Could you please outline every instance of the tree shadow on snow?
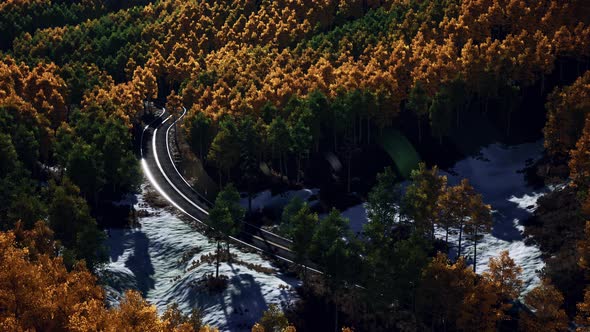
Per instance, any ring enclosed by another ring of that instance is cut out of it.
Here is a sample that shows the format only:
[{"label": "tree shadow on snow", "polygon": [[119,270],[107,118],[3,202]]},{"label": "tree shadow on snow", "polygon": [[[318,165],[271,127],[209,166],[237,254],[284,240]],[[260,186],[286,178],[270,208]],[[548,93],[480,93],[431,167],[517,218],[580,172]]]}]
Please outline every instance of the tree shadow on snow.
[{"label": "tree shadow on snow", "polygon": [[[216,322],[217,326],[220,330],[241,331],[249,331],[262,315],[262,312],[268,308],[260,287],[256,282],[253,275],[243,273],[232,276],[228,282],[228,288],[221,293],[213,294],[207,294],[206,290],[202,289],[192,288],[188,295],[189,303],[190,307],[212,308],[213,307],[217,314],[223,314],[224,318]],[[222,308],[215,308],[216,304]],[[221,323],[222,321],[226,324]]]},{"label": "tree shadow on snow", "polygon": [[231,278],[230,283],[233,289],[231,296],[231,305],[233,310],[231,315],[227,319],[229,326],[234,326],[238,328],[251,328],[261,316],[262,312],[268,308],[260,287],[256,282],[252,275],[248,274],[238,274]]},{"label": "tree shadow on snow", "polygon": [[134,231],[127,229],[123,229],[113,228],[108,230],[108,236],[105,243],[109,249],[109,255],[112,262],[117,262],[120,257],[124,252],[130,245],[130,244],[126,242],[130,239],[130,234]]},{"label": "tree shadow on snow", "polygon": [[131,238],[129,239],[133,245],[133,252],[129,257],[125,263],[125,266],[131,270],[136,279],[137,288],[145,298],[147,291],[154,288],[155,284],[153,277],[154,273],[155,273],[148,250],[150,241],[144,233],[140,231],[135,231],[127,234]]}]

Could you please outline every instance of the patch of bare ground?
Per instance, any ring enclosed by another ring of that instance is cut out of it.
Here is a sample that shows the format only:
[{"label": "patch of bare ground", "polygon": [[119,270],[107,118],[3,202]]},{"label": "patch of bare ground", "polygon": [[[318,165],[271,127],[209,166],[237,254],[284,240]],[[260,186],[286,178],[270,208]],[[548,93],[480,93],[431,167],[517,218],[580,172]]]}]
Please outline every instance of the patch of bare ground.
[{"label": "patch of bare ground", "polygon": [[170,205],[149,183],[148,183],[145,188],[144,197],[145,202],[150,206],[157,209],[165,209],[171,206]]},{"label": "patch of bare ground", "polygon": [[[259,264],[253,264],[237,258],[235,254],[228,253],[228,250],[223,250],[219,253],[220,257],[219,258],[220,262],[226,262],[232,264],[243,266],[254,271],[265,274],[270,275],[277,273],[277,269],[265,267]],[[199,259],[193,261],[186,271],[190,271],[204,264],[212,265],[216,263],[218,254],[214,253],[202,255]]]}]

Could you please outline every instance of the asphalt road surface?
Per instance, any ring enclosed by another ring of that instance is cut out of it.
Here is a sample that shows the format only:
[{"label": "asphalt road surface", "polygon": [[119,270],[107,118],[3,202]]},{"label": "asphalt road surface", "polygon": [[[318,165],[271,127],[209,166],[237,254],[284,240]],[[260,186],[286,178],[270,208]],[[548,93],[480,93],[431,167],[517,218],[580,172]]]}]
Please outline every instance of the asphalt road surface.
[{"label": "asphalt road surface", "polygon": [[[144,128],[142,135],[141,158],[142,168],[149,181],[164,198],[180,211],[197,222],[206,225],[209,209],[213,205],[191,187],[175,164],[169,147],[174,138],[171,131],[175,123],[181,121],[185,114],[186,110],[177,118],[164,109],[163,109],[159,117]],[[243,228],[239,235],[231,240],[235,243],[248,247],[272,256],[280,260],[292,263],[295,256],[294,252],[290,249],[292,245],[291,241],[280,236],[262,229],[255,225],[244,223]]]}]

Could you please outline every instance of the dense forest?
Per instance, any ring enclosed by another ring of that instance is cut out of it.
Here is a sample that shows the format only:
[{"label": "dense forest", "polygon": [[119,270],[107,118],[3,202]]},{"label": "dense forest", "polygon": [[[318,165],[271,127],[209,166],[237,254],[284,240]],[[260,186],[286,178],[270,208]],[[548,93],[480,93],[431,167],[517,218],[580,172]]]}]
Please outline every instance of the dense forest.
[{"label": "dense forest", "polygon": [[[163,107],[176,117],[187,111],[175,132],[176,145],[185,158],[199,161],[218,185],[207,223],[215,230],[206,233],[218,243],[215,264],[233,259],[229,249],[230,237],[238,233],[244,219],[257,224],[274,223],[278,233],[292,241],[297,260],[285,268],[302,280],[299,303],[286,311],[271,305],[251,331],[339,330],[354,331],[561,331],[590,329],[590,110],[590,2],[583,0],[304,0],[192,1],[5,0],[0,5],[0,223],[0,330],[210,331],[198,309],[185,313],[172,303],[162,314],[131,289],[116,307],[108,307],[97,274],[108,259],[106,227],[129,227],[128,220],[112,203],[138,191],[144,181],[138,159],[143,129]],[[543,137],[544,156],[527,170],[532,180],[553,188],[539,200],[534,215],[525,225],[526,240],[540,246],[546,266],[539,274],[541,284],[524,293],[519,268],[507,251],[489,260],[487,271],[476,271],[478,241],[493,228],[493,209],[466,179],[452,186],[438,170],[492,142],[520,142]],[[273,221],[259,211],[239,207],[240,191],[250,197],[263,188],[284,189],[320,186],[321,209],[294,198]],[[365,202],[369,221],[357,235],[338,211],[350,201]],[[422,162],[414,163],[383,150],[392,133],[403,138]],[[333,177],[324,159],[331,154],[343,163]],[[468,259],[461,254],[465,246],[473,246],[476,255]]]}]

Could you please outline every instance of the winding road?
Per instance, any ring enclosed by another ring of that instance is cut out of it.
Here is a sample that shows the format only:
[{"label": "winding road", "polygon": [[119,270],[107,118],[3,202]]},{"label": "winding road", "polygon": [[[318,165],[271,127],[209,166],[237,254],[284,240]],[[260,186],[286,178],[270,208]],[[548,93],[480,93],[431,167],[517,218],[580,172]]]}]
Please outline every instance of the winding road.
[{"label": "winding road", "polygon": [[[141,139],[141,163],[143,172],[156,190],[179,211],[195,221],[208,227],[205,221],[208,217],[208,210],[213,204],[194,190],[175,165],[170,148],[170,132],[174,125],[186,115],[185,107],[181,116],[176,119],[164,109],[155,120],[144,128]],[[235,243],[266,254],[291,264],[296,255],[290,248],[293,242],[276,234],[266,231],[255,225],[244,223],[241,233],[236,237],[230,239]]]}]

